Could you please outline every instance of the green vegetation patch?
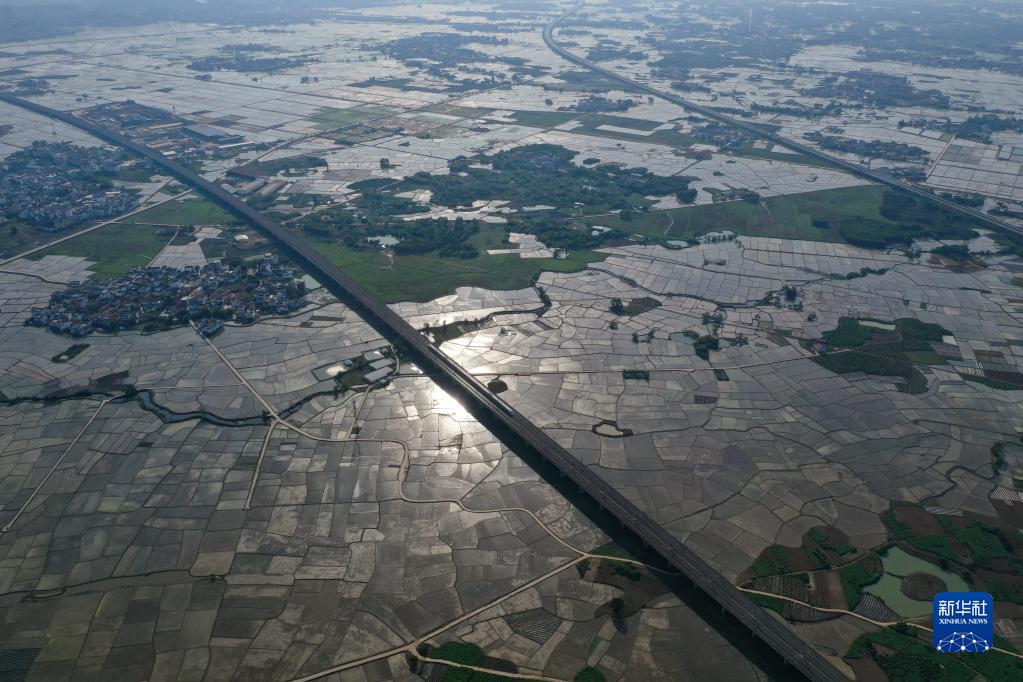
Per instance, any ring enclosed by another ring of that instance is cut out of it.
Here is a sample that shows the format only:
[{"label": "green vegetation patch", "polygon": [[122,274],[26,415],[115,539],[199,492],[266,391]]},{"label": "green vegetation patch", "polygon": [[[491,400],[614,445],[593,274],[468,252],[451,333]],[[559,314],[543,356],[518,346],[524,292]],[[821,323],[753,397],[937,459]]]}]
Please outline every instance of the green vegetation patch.
[{"label": "green vegetation patch", "polygon": [[849,348],[862,346],[872,339],[873,328],[863,325],[856,319],[844,317],[839,320],[837,328],[824,333],[823,340],[826,344],[841,347]]},{"label": "green vegetation patch", "polygon": [[778,598],[756,593],[746,593],[746,595],[754,604],[774,611],[784,616],[785,601]]},{"label": "green vegetation patch", "polygon": [[572,161],[578,153],[554,144],[535,144],[471,158],[461,157],[449,163],[450,174],[441,176],[420,172],[405,180],[400,187],[404,190],[431,189],[435,204],[451,207],[470,206],[476,200],[506,200],[516,207],[548,205],[564,209],[574,209],[580,203],[589,210],[625,209],[635,205],[648,205],[647,196],[677,195],[681,201],[692,201],[696,192],[689,188],[689,178],[659,176],[642,169],[629,169],[609,164],[591,168],[578,166]]},{"label": "green vegetation patch", "polygon": [[435,345],[439,346],[448,341],[465,335],[481,328],[482,324],[480,322],[471,320],[465,320],[448,323],[440,326],[430,326],[428,323],[424,325],[423,330],[428,331],[431,339]]},{"label": "green vegetation patch", "polygon": [[271,176],[283,173],[303,173],[308,170],[327,167],[327,162],[320,157],[312,155],[297,155],[252,163],[232,169],[229,172],[247,177],[254,176]]},{"label": "green vegetation patch", "polygon": [[[720,339],[712,335],[695,335],[693,346],[695,354],[702,359],[709,360],[709,355],[711,351],[718,351],[720,348]],[[686,333],[687,338],[695,334]]]},{"label": "green vegetation patch", "polygon": [[353,364],[344,371],[333,376],[333,390],[335,397],[355,388],[367,385],[363,377],[365,373],[370,370],[369,362],[363,355],[353,359]]},{"label": "green vegetation patch", "polygon": [[649,381],[650,375],[649,371],[643,370],[628,369],[622,371],[623,379],[626,380],[634,380]]},{"label": "green vegetation patch", "polygon": [[649,601],[668,592],[670,588],[647,569],[632,564],[606,559],[595,563],[596,570],[592,577],[592,581],[614,586],[622,590],[622,595],[600,606],[595,612],[595,616],[610,615],[612,620],[620,629],[626,619],[644,608]]},{"label": "green vegetation patch", "polygon": [[584,128],[593,128],[603,125],[635,130],[642,132],[652,132],[663,125],[663,122],[639,118],[602,113],[596,113],[585,116]]},{"label": "green vegetation patch", "polygon": [[914,364],[929,365],[939,365],[946,364],[946,360],[936,352],[932,351],[909,351],[904,354],[908,361]]},{"label": "green vegetation patch", "polygon": [[429,655],[430,658],[449,661],[463,665],[480,666],[483,662],[485,658],[484,652],[475,644],[452,641],[444,644],[436,648],[430,650]]},{"label": "green vegetation patch", "polygon": [[836,329],[824,333],[822,340],[828,347],[827,351],[815,357],[813,361],[838,374],[861,372],[871,375],[902,378],[899,389],[910,394],[926,391],[926,380],[914,365],[913,358],[922,352],[929,361],[939,357],[930,344],[941,341],[949,332],[939,325],[921,322],[912,318],[900,318],[893,323],[894,329],[889,330],[863,324],[859,321],[851,318],[841,318]]},{"label": "green vegetation patch", "polygon": [[[868,248],[889,248],[917,238],[930,237],[948,239],[973,237],[977,226],[968,219],[907,195],[873,185],[816,191],[762,199],[757,202],[731,201],[674,209],[633,214],[627,222],[610,215],[593,220],[598,224],[659,240],[688,240],[707,233],[728,230],[744,235],[853,244]],[[1023,237],[1018,246],[1023,253]]]},{"label": "green vegetation patch", "polygon": [[858,101],[868,106],[881,108],[900,107],[950,108],[949,97],[937,89],[920,90],[906,77],[865,70],[829,75],[812,87],[799,91],[803,95],[828,99],[840,99]]},{"label": "green vegetation patch", "polygon": [[[1006,680],[1018,680],[1023,679],[1023,661],[1015,657],[996,651],[989,651],[982,654],[962,654],[964,664],[989,680],[995,681]],[[995,644],[998,648],[1014,651],[1013,647],[996,635]]]},{"label": "green vegetation patch", "polygon": [[740,67],[764,61],[785,61],[799,49],[799,43],[788,36],[744,36],[729,36],[728,40],[712,39],[701,39],[681,41],[665,45],[659,53],[660,58],[650,63],[657,75],[667,78],[686,78],[690,69],[720,69],[726,67]]},{"label": "green vegetation patch", "polygon": [[1006,442],[1000,442],[991,446],[990,450],[993,461],[993,468],[996,473],[1001,470],[1005,463],[1005,452],[1006,446],[1010,444]]},{"label": "green vegetation patch", "polygon": [[935,555],[945,560],[954,561],[959,561],[960,557],[948,540],[943,534],[932,534],[907,538],[907,542],[914,547],[921,550]]},{"label": "green vegetation patch", "polygon": [[962,378],[968,381],[972,381],[997,390],[1023,390],[1023,385],[1016,383],[1008,382],[990,378],[990,377],[970,375],[962,375]]},{"label": "green vegetation patch", "polygon": [[874,186],[817,191],[785,196],[762,199],[758,202],[729,201],[675,209],[634,214],[629,221],[616,220],[613,216],[601,217],[595,222],[608,227],[625,230],[654,239],[684,240],[693,239],[707,233],[728,230],[744,235],[845,243],[845,239],[829,225],[839,219],[878,215],[883,190]]},{"label": "green vegetation patch", "polygon": [[216,204],[200,198],[174,200],[163,203],[145,211],[133,215],[122,221],[127,224],[182,225],[214,225],[237,224],[239,220]]},{"label": "green vegetation patch", "polygon": [[843,532],[836,528],[817,527],[810,530],[803,538],[803,547],[810,557],[816,568],[828,568],[834,563],[832,559],[835,554],[840,558],[856,554],[857,550],[848,540],[847,536]]},{"label": "green vegetation patch", "polygon": [[928,201],[903,193],[885,189],[878,210],[879,218],[866,217],[860,220],[841,220],[834,225],[844,239],[851,244],[867,248],[883,249],[894,245],[907,243],[913,239],[927,237],[938,239],[968,239],[978,235],[976,228],[980,226],[972,219],[947,210]]},{"label": "green vegetation patch", "polygon": [[160,231],[149,226],[114,223],[55,245],[30,257],[35,260],[48,255],[60,255],[81,257],[94,262],[90,269],[98,279],[109,279],[125,275],[132,267],[148,265],[165,246],[167,239],[161,237]]},{"label": "green vegetation patch", "polygon": [[[671,128],[657,130],[663,122],[608,114],[596,113],[582,116],[577,119],[578,125],[572,129],[573,133],[620,140],[658,144],[679,148],[690,147],[697,139]],[[608,125],[611,129],[601,128]]]},{"label": "green vegetation patch", "polygon": [[152,181],[154,173],[152,170],[143,166],[136,166],[129,168],[120,168],[117,172],[117,179],[126,182],[143,183],[147,183]]},{"label": "green vegetation patch", "polygon": [[[427,212],[430,208],[425,205],[403,197],[398,197],[391,194],[371,191],[361,194],[353,203],[358,209],[367,213],[383,216],[389,216],[405,214],[414,214]],[[354,184],[353,189],[359,189]]]},{"label": "green vegetation patch", "polygon": [[612,298],[610,305],[610,311],[615,314],[621,316],[635,316],[654,309],[661,307],[662,303],[656,299],[648,297],[643,297],[630,300],[628,304],[623,303],[622,299],[618,298]]},{"label": "green vegetation patch", "polygon": [[606,677],[597,669],[590,667],[586,667],[579,671],[573,678],[573,682],[606,682]]},{"label": "green vegetation patch", "polygon": [[0,257],[5,258],[13,256],[25,251],[30,248],[53,240],[53,233],[38,226],[16,220],[11,220],[0,226]]},{"label": "green vegetation patch", "polygon": [[79,344],[74,344],[64,351],[52,357],[51,361],[55,363],[64,363],[68,362],[83,352],[91,346],[89,344],[81,343]]},{"label": "green vegetation patch", "polygon": [[[400,256],[436,254],[442,257],[479,258],[483,249],[508,248],[507,231],[530,233],[563,256],[565,251],[584,252],[625,237],[624,233],[613,231],[595,232],[569,225],[566,212],[579,210],[578,203],[604,211],[613,205],[627,208],[635,202],[647,202],[646,194],[690,192],[687,179],[658,177],[639,168],[628,172],[618,167],[582,168],[571,162],[576,153],[555,145],[533,145],[474,159],[459,158],[449,164],[452,174],[438,177],[421,172],[399,183],[386,180],[367,180],[352,185],[361,195],[355,204],[359,212],[336,208],[318,211],[294,225],[316,240],[342,243],[350,250],[374,250],[367,240],[390,237],[394,239],[393,252]],[[519,213],[503,228],[461,219],[394,220],[395,214],[413,215],[425,211],[423,206],[396,194],[419,189],[430,189],[433,203],[452,207],[469,206],[475,201],[504,199],[523,207],[543,205],[557,208]]]},{"label": "green vegetation patch", "polygon": [[903,381],[895,383],[901,391],[912,394],[923,393],[926,389],[926,380],[920,372],[907,361],[904,362],[894,358],[873,355],[857,351],[846,352],[823,355],[814,358],[815,362],[835,373],[842,374],[861,372],[870,375],[895,378]]},{"label": "green vegetation patch", "polygon": [[954,527],[951,532],[969,553],[974,565],[986,565],[996,560],[1008,558],[1013,553],[1013,546],[1001,529],[990,527],[972,520],[967,527]]},{"label": "green vegetation patch", "polygon": [[872,554],[861,560],[843,567],[838,570],[847,604],[850,610],[855,609],[862,597],[862,589],[880,580],[882,574],[880,560]]},{"label": "green vegetation patch", "polygon": [[897,539],[907,539],[913,535],[912,529],[906,524],[899,520],[896,515],[894,509],[889,509],[882,513],[881,517],[883,522],[888,528],[892,535]]},{"label": "green vegetation patch", "polygon": [[313,239],[312,246],[336,265],[386,303],[409,301],[427,301],[451,293],[460,286],[476,286],[494,290],[511,290],[529,287],[542,272],[575,272],[583,270],[589,263],[601,260],[606,256],[590,251],[574,252],[566,258],[524,259],[514,254],[489,255],[485,253],[471,259],[447,258],[435,254],[391,256],[379,251],[354,250],[343,245]]},{"label": "green vegetation patch", "polygon": [[240,242],[227,235],[216,238],[204,238],[199,244],[204,256],[208,259],[220,259],[233,268],[245,260],[266,252],[271,247],[268,241],[257,232],[252,231],[245,234],[250,238],[246,241]]},{"label": "green vegetation patch", "polygon": [[1023,604],[1023,539],[1015,530],[1015,523],[1002,523],[986,517],[958,516],[931,513],[919,505],[902,503],[894,505],[881,516],[891,535],[905,548],[920,556],[933,556],[944,570],[956,570],[976,589],[989,591],[997,600]]},{"label": "green vegetation patch", "polygon": [[1023,660],[993,650],[980,654],[969,653],[949,654],[938,652],[920,638],[929,635],[901,624],[880,631],[863,634],[855,640],[847,654],[847,659],[871,658],[879,665],[889,680],[901,682],[969,682],[979,674],[991,681],[1023,679]]},{"label": "green vegetation patch", "polygon": [[558,126],[580,117],[580,114],[572,112],[544,111],[532,111],[521,110],[514,111],[511,117],[522,126],[542,128],[546,129]]},{"label": "green vegetation patch", "polygon": [[421,119],[430,120],[435,120],[435,117],[427,117],[425,114],[434,113],[465,118],[482,118],[496,110],[489,108],[470,107],[459,105],[441,103],[433,105],[421,111]]},{"label": "green vegetation patch", "polygon": [[815,166],[827,168],[832,168],[831,164],[823,160],[797,153],[778,152],[754,147],[752,143],[746,143],[739,147],[737,151],[739,155],[746,157],[763,159],[783,162]]},{"label": "green vegetation patch", "polygon": [[1019,586],[1007,583],[988,583],[987,588],[995,601],[1011,602],[1017,604],[1023,604],[1023,590]]},{"label": "green vegetation patch", "polygon": [[464,91],[464,88],[455,86],[441,89],[417,85],[415,81],[411,78],[406,77],[404,78],[372,78],[359,82],[351,84],[351,87],[367,88],[372,87],[384,87],[407,91],[413,91],[435,93],[439,91],[448,92],[457,92]]},{"label": "green vegetation patch", "polygon": [[790,569],[785,550],[781,545],[772,545],[764,550],[761,554],[754,562],[752,567],[755,574],[759,578],[780,574],[788,573]]},{"label": "green vegetation patch", "polygon": [[395,214],[417,214],[429,209],[406,198],[396,196],[382,188],[395,184],[389,181],[370,180],[357,183],[352,187],[362,193],[355,203],[358,213],[342,208],[331,208],[315,212],[294,224],[313,239],[338,242],[353,250],[378,250],[379,244],[373,242],[393,243],[390,248],[398,255],[420,255],[435,252],[444,257],[474,258],[480,255],[480,249],[499,247],[508,248],[507,234],[503,228],[457,217],[453,221],[447,218],[412,220],[392,219]]},{"label": "green vegetation patch", "polygon": [[[435,648],[431,648],[423,652],[429,657],[457,664],[492,669],[493,673],[487,673],[454,667],[448,667],[440,678],[441,682],[490,682],[499,681],[503,682],[520,680],[515,674],[517,670],[516,666],[507,660],[488,657],[476,644],[452,641]],[[439,679],[433,676],[429,679]]]},{"label": "green vegetation patch", "polygon": [[372,118],[385,116],[398,110],[387,107],[374,105],[369,105],[342,109],[328,108],[322,109],[309,119],[322,129],[333,129],[352,125]]},{"label": "green vegetation patch", "polygon": [[803,535],[800,547],[792,548],[781,545],[773,545],[766,548],[754,562],[751,568],[757,578],[796,572],[825,570],[850,560],[858,551],[848,540],[847,536],[840,529],[828,527],[815,527]]},{"label": "green vegetation patch", "polygon": [[635,560],[637,557],[626,549],[613,542],[610,542],[590,552],[595,555],[608,557],[609,558],[630,559]]},{"label": "green vegetation patch", "polygon": [[[452,175],[436,176],[419,173],[399,183],[383,180],[364,181],[352,186],[363,195],[355,202],[359,212],[334,208],[316,212],[295,223],[324,255],[387,301],[429,300],[465,285],[507,290],[530,285],[542,271],[574,272],[603,257],[592,250],[626,236],[614,230],[596,233],[570,225],[565,212],[578,210],[577,204],[604,209],[614,206],[628,207],[653,195],[690,192],[686,178],[656,176],[642,169],[623,169],[617,166],[580,167],[571,162],[577,153],[555,145],[532,145],[488,156],[455,159],[450,165]],[[396,194],[417,189],[431,189],[433,203],[454,207],[470,205],[477,200],[505,199],[524,207],[542,204],[556,209],[521,213],[502,227],[463,219],[394,220],[394,213],[413,215],[424,207]],[[542,259],[521,259],[515,254],[487,255],[486,250],[508,248],[508,229],[533,234],[561,257]],[[645,297],[623,306],[623,314],[637,314],[660,304]],[[391,242],[387,253],[370,241]]]}]

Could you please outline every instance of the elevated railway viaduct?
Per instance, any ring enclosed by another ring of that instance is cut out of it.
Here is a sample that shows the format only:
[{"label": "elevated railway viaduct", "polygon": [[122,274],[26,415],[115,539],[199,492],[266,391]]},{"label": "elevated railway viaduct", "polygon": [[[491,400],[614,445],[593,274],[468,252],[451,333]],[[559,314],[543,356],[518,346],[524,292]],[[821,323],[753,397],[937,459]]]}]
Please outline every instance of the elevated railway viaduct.
[{"label": "elevated railway viaduct", "polygon": [[400,341],[412,357],[423,366],[435,370],[446,380],[442,385],[452,388],[489,422],[499,425],[516,435],[518,440],[574,484],[584,494],[660,555],[725,612],[738,621],[806,678],[826,682],[840,682],[848,679],[783,623],[755,604],[723,576],[677,538],[671,534],[539,428],[496,395],[456,362],[441,352],[420,333],[362,286],[316,251],[310,245],[218,185],[156,151],[125,136],[69,113],[60,111],[5,93],[0,93],[0,100],[77,128],[146,159],[260,230],[333,293],[348,303],[387,338]]}]

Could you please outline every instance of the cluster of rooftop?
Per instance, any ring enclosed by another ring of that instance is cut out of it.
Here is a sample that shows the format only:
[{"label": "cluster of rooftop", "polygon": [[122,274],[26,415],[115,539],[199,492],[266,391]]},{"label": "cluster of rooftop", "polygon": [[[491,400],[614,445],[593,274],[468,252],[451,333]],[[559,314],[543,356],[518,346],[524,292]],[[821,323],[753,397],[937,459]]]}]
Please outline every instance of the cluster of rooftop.
[{"label": "cluster of rooftop", "polygon": [[132,137],[174,159],[187,162],[231,157],[251,147],[240,134],[211,124],[203,118],[193,123],[161,108],[139,104],[132,100],[98,105],[82,112],[83,117],[95,123]]},{"label": "cluster of rooftop", "polygon": [[68,289],[52,293],[47,308],[33,308],[26,324],[48,328],[55,333],[81,337],[96,331],[105,332],[138,328],[145,330],[161,329],[197,320],[203,334],[212,335],[220,331],[226,319],[249,324],[264,315],[292,313],[304,306],[305,285],[292,269],[280,263],[276,256],[267,254],[254,269],[244,264],[232,269],[216,261],[204,267],[194,266],[178,269],[164,267],[134,268],[126,276],[109,280],[90,280],[83,283],[72,282]]},{"label": "cluster of rooftop", "polygon": [[111,181],[124,159],[120,152],[101,147],[83,147],[71,144],[36,141],[32,145],[9,156],[0,163],[0,217],[4,222],[17,221],[37,225],[44,230],[60,230],[92,220],[99,220],[124,213],[138,205],[134,191],[115,188]]}]

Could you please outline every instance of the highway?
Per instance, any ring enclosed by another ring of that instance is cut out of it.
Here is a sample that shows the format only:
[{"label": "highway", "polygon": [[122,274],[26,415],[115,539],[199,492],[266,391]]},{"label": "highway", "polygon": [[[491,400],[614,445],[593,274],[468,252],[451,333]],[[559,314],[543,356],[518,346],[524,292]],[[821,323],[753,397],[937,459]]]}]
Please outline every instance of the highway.
[{"label": "highway", "polygon": [[209,198],[260,230],[335,295],[348,302],[386,337],[400,340],[422,365],[439,371],[469,400],[520,438],[523,442],[654,550],[791,665],[811,680],[826,682],[848,679],[783,623],[754,603],[710,565],[666,530],[539,428],[490,391],[459,364],[441,352],[401,317],[305,242],[219,186],[158,152],[127,137],[70,114],[0,92],[0,100],[70,125],[148,159],[183,182],[198,189]]},{"label": "highway", "polygon": [[633,80],[570,52],[555,41],[553,34],[555,28],[582,7],[582,2],[547,25],[543,33],[543,39],[550,49],[568,61],[620,83],[630,89],[676,104],[704,117],[726,124],[810,157],[815,158],[853,174],[906,192],[937,204],[947,209],[972,218],[986,227],[1011,232],[1023,237],[1023,228],[1004,222],[982,212],[959,204],[907,182],[898,179],[885,172],[873,170],[828,154],[814,147],[797,142],[757,126],[732,117],[705,106],[691,103],[681,97]]}]

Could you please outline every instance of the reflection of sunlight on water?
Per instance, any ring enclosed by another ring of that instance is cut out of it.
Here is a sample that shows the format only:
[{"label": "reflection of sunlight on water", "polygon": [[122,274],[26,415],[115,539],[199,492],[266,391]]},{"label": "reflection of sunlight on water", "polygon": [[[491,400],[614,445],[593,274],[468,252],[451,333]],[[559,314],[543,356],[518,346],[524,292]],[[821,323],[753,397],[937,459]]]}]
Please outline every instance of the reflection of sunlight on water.
[{"label": "reflection of sunlight on water", "polygon": [[471,418],[469,414],[463,406],[451,395],[435,384],[433,384],[430,395],[431,401],[431,408],[435,413],[447,415],[458,421],[463,421]]}]

